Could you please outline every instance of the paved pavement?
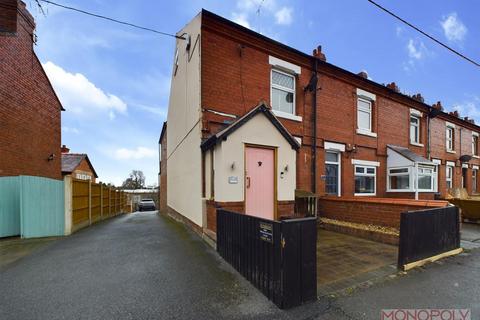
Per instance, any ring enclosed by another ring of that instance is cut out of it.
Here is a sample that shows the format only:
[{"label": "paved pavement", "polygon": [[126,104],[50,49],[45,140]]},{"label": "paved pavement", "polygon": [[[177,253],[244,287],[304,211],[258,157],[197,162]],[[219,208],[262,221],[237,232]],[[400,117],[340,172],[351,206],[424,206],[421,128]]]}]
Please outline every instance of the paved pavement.
[{"label": "paved pavement", "polygon": [[362,284],[362,283],[384,277],[396,272],[396,266],[398,251],[397,246],[388,245],[336,232],[319,229],[317,239],[317,285],[319,297],[321,296]]},{"label": "paved pavement", "polygon": [[456,257],[446,259],[397,277],[377,283],[368,288],[358,289],[345,296],[321,300],[289,311],[279,310],[228,265],[220,259],[216,253],[194,234],[170,219],[146,212],[117,217],[81,231],[71,236],[51,243],[0,269],[0,319],[208,319],[228,318],[233,319],[378,319],[381,308],[424,308],[429,307],[454,308],[472,308],[474,320],[480,315],[480,250],[474,250]]},{"label": "paved pavement", "polygon": [[262,318],[297,319],[314,318],[328,311],[328,301],[313,304],[287,312],[279,310],[228,265],[198,237],[180,224],[153,212],[143,212],[114,218],[78,232],[71,236],[54,242],[0,269],[0,319],[169,319]]}]

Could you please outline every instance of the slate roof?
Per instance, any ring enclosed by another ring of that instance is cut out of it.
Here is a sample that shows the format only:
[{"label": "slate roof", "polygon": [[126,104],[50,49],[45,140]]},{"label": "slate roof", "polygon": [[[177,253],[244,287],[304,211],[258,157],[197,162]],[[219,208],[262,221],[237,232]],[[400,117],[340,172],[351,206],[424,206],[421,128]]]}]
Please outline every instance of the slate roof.
[{"label": "slate roof", "polygon": [[294,150],[298,150],[300,147],[299,143],[294,138],[281,123],[277,118],[267,106],[265,102],[261,102],[261,103],[224,129],[206,140],[201,144],[201,149],[204,151],[209,149],[214,146],[217,142],[222,140],[226,140],[227,136],[232,133],[259,113],[263,113],[290,144]]},{"label": "slate roof", "polygon": [[84,159],[86,160],[93,173],[96,179],[99,176],[97,175],[95,170],[88,157],[86,154],[68,153],[63,153],[62,156],[62,173],[64,174],[68,174],[73,172],[80,164]]},{"label": "slate roof", "polygon": [[413,162],[429,164],[434,164],[433,162],[427,159],[426,158],[415,153],[409,149],[405,147],[402,147],[388,144],[387,147]]}]

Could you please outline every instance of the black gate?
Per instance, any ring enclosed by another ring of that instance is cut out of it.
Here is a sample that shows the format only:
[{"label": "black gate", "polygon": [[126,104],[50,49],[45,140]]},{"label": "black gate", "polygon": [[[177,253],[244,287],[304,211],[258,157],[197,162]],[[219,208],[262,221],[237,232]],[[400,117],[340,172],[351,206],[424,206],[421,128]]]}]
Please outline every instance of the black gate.
[{"label": "black gate", "polygon": [[316,239],[317,235],[316,218],[295,219],[280,221],[272,221],[219,209],[217,209],[217,250],[221,256],[266,296],[281,308],[288,308],[296,306],[308,301],[316,299],[317,292],[316,281]]},{"label": "black gate", "polygon": [[439,208],[417,211],[405,212],[401,214],[400,234],[399,247],[398,264],[399,268],[403,268],[407,264],[418,261],[447,252],[460,248],[460,230],[459,213],[457,207],[451,206],[452,207]]}]

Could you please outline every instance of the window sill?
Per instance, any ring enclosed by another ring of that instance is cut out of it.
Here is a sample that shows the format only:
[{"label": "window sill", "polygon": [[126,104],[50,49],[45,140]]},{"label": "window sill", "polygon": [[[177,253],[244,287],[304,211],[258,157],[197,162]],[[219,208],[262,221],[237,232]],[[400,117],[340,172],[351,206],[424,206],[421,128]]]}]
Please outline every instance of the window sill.
[{"label": "window sill", "polygon": [[415,142],[412,142],[411,140],[410,145],[411,145],[419,147],[424,147],[424,144]]},{"label": "window sill", "polygon": [[273,114],[274,114],[278,117],[287,119],[299,122],[303,122],[301,121],[303,120],[301,116],[299,116],[284,112],[272,109]]},{"label": "window sill", "polygon": [[[414,193],[417,191],[413,190],[388,190],[385,192],[390,193]],[[418,193],[434,193],[438,191],[430,190],[418,190]]]},{"label": "window sill", "polygon": [[472,155],[473,158],[480,159],[480,156],[476,155]]},{"label": "window sill", "polygon": [[447,153],[456,154],[456,151],[452,150],[446,150]]},{"label": "window sill", "polygon": [[354,193],[354,196],[361,196],[359,197],[366,196],[376,196],[376,193]]},{"label": "window sill", "polygon": [[361,129],[357,128],[357,134],[363,135],[376,138],[377,137],[377,133]]}]

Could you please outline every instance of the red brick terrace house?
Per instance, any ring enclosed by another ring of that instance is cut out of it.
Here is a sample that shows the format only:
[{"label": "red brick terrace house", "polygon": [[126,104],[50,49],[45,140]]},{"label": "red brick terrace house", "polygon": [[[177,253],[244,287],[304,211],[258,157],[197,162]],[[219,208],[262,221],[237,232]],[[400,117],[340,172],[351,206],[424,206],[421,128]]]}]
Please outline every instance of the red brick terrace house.
[{"label": "red brick terrace house", "polygon": [[80,180],[89,180],[94,184],[98,176],[92,164],[89,159],[87,154],[70,153],[70,149],[63,145],[61,149],[62,165],[62,175],[70,175],[74,178]]},{"label": "red brick terrace house", "polygon": [[440,103],[427,105],[420,94],[412,96],[402,94],[395,83],[384,85],[371,81],[365,73],[353,73],[328,63],[321,47],[314,49],[312,55],[301,52],[207,11],[203,10],[179,32],[186,40],[178,39],[174,59],[168,119],[161,136],[162,190],[166,190],[166,199],[162,199],[161,208],[191,225],[199,231],[215,230],[215,208],[219,206],[252,215],[275,219],[294,214],[295,190],[309,191],[321,197],[319,214],[330,218],[398,227],[400,211],[431,206],[444,206],[446,202],[434,202],[435,195],[445,196],[449,187],[465,187],[469,193],[477,193],[480,161],[478,147],[480,128],[472,120],[444,112]]},{"label": "red brick terrace house", "polygon": [[0,0],[0,176],[32,175],[56,179],[62,179],[60,154],[61,134],[61,113],[63,109],[33,49],[35,24],[33,18],[26,9],[24,2],[15,0]]}]

